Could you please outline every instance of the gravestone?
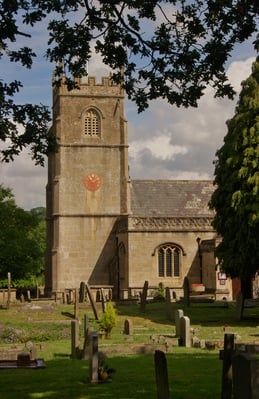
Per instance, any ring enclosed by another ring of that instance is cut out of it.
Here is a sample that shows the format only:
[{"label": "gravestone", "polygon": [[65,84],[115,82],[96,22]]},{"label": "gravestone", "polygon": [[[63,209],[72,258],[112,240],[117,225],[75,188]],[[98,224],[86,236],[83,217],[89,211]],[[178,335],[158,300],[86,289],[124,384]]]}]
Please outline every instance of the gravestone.
[{"label": "gravestone", "polygon": [[131,320],[127,319],[126,319],[124,323],[124,334],[127,335],[132,335],[133,333],[133,324]]},{"label": "gravestone", "polygon": [[223,356],[222,360],[223,360],[222,374],[221,395],[221,399],[232,399],[232,360],[234,348],[234,338],[235,338],[234,334],[224,334],[224,345]]},{"label": "gravestone", "polygon": [[26,352],[24,353],[19,353],[17,356],[17,366],[20,367],[26,367],[30,366],[31,362],[30,354]]},{"label": "gravestone", "polygon": [[98,349],[98,335],[95,331],[90,334],[90,345],[89,374],[89,379],[91,383],[98,383],[98,370],[99,366]]},{"label": "gravestone", "polygon": [[78,357],[79,353],[79,325],[78,320],[72,320],[71,323],[71,356],[74,360],[75,359]]},{"label": "gravestone", "polygon": [[180,320],[182,316],[183,318],[184,314],[184,313],[182,309],[177,309],[175,312],[175,335],[176,337],[180,337],[180,331],[181,333],[180,324]]},{"label": "gravestone", "polygon": [[82,281],[80,284],[79,295],[79,301],[80,303],[84,303],[85,301],[86,293],[86,289],[85,282]]},{"label": "gravestone", "polygon": [[93,332],[91,327],[89,325],[89,319],[87,315],[85,313],[84,318],[84,344],[82,354],[82,359],[86,360],[89,359],[89,355],[90,337],[91,333]]},{"label": "gravestone", "polygon": [[172,318],[173,311],[171,299],[170,291],[169,287],[166,287],[165,289],[165,293],[166,309],[166,318],[171,321],[173,317]]},{"label": "gravestone", "polygon": [[190,306],[190,289],[189,280],[187,276],[184,279],[183,285],[184,293],[184,302],[186,306]]},{"label": "gravestone", "polygon": [[233,356],[232,362],[233,376],[233,399],[259,399],[259,359],[253,357],[248,353],[238,353]]},{"label": "gravestone", "polygon": [[189,317],[185,316],[182,316],[180,319],[180,335],[179,342],[180,346],[189,347],[191,346],[190,327],[190,321]]},{"label": "gravestone", "polygon": [[167,363],[164,351],[156,350],[154,355],[155,365],[156,384],[157,388],[157,399],[169,399],[169,385],[168,378]]},{"label": "gravestone", "polygon": [[241,321],[242,319],[244,304],[244,297],[242,292],[240,291],[237,296],[236,302],[235,317],[236,321]]},{"label": "gravestone", "polygon": [[99,319],[98,316],[97,310],[93,296],[89,285],[87,284],[89,283],[85,283],[86,288],[88,296],[89,297],[93,312],[94,312],[95,318],[97,320]]},{"label": "gravestone", "polygon": [[141,298],[140,309],[143,314],[145,312],[146,302],[148,290],[148,281],[145,281],[143,289],[141,294]]}]

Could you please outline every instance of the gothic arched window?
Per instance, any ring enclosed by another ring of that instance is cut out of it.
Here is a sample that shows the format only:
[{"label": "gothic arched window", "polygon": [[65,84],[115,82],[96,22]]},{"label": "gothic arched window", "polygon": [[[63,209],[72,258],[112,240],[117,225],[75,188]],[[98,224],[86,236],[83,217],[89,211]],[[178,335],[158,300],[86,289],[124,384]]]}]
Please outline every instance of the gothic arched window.
[{"label": "gothic arched window", "polygon": [[101,133],[101,121],[99,113],[93,108],[91,108],[87,110],[84,115],[84,131],[85,135],[95,137],[100,137]]},{"label": "gothic arched window", "polygon": [[178,248],[172,244],[165,244],[161,246],[160,246],[158,250],[158,276],[161,277],[180,277],[180,261],[181,253],[179,248]]}]

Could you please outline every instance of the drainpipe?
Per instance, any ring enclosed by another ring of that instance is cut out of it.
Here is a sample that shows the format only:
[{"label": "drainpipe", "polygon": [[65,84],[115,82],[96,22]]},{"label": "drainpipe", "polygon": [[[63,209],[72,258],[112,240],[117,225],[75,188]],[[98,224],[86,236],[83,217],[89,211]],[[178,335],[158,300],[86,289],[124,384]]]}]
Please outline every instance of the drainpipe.
[{"label": "drainpipe", "polygon": [[201,245],[200,246],[201,241],[200,237],[197,237],[196,242],[197,240],[198,250],[199,262],[200,278],[200,283],[203,283],[203,279],[202,266],[202,260]]}]

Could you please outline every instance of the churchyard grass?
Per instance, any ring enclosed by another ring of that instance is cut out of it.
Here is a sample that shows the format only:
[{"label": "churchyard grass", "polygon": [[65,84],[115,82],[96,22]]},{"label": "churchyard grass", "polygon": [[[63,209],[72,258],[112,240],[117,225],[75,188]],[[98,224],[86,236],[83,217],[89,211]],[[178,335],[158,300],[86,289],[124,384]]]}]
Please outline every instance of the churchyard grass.
[{"label": "churchyard grass", "polygon": [[[25,369],[11,370],[5,369],[0,370],[0,399],[12,399],[17,397],[21,399],[93,399],[98,398],[139,399],[156,398],[156,390],[153,354],[134,353],[125,355],[122,349],[137,344],[152,345],[151,337],[162,336],[171,338],[172,346],[166,355],[169,375],[170,396],[175,399],[213,399],[220,398],[222,364],[219,358],[219,349],[209,350],[197,348],[185,348],[177,346],[177,339],[173,338],[175,329],[174,322],[166,320],[165,303],[147,303],[145,313],[140,313],[139,304],[116,305],[117,323],[109,339],[99,340],[99,350],[104,351],[109,347],[107,363],[116,370],[111,383],[93,384],[88,383],[88,360],[71,360],[70,323],[73,317],[73,305],[45,305],[41,308],[30,304],[13,306],[9,309],[0,309],[0,349],[23,345],[29,339],[37,346],[38,357],[44,358],[46,369],[31,370]],[[259,307],[250,307],[245,309],[243,322],[234,321],[234,305],[226,306],[222,303],[196,303],[187,308],[181,303],[173,303],[173,309],[181,308],[191,321],[192,334],[202,339],[223,339],[224,330],[235,334],[237,341],[254,342],[259,338]],[[79,309],[80,329],[80,346],[83,346],[83,318],[86,313],[90,318],[90,324],[97,330],[99,325],[94,319],[92,310],[89,304],[82,304]],[[134,331],[133,336],[124,336],[123,329],[125,319],[132,320]],[[6,332],[3,340],[2,331]],[[8,339],[8,328],[11,332]],[[98,306],[98,312],[102,309]]]}]

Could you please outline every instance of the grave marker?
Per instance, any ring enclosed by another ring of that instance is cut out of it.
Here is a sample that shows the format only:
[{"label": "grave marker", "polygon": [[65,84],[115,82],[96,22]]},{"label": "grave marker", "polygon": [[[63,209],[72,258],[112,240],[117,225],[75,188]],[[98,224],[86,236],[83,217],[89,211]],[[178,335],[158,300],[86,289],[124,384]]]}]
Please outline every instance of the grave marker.
[{"label": "grave marker", "polygon": [[234,348],[234,334],[224,334],[224,344],[223,359],[222,376],[221,395],[221,399],[231,399],[232,397],[232,359]]},{"label": "grave marker", "polygon": [[164,351],[156,350],[154,355],[155,365],[156,384],[157,388],[157,399],[169,399],[169,385],[168,378],[167,363]]},{"label": "grave marker", "polygon": [[190,321],[189,317],[185,316],[182,316],[180,319],[180,336],[179,340],[180,346],[189,347],[191,346],[190,329]]},{"label": "grave marker", "polygon": [[182,309],[177,309],[175,312],[175,333],[176,337],[180,337],[181,330],[180,327],[180,320],[182,316],[183,318],[184,314],[184,313]]},{"label": "grave marker", "polygon": [[126,319],[124,323],[124,334],[127,335],[132,335],[133,333],[133,325],[132,320]]},{"label": "grave marker", "polygon": [[72,320],[71,323],[71,356],[74,360],[75,359],[78,357],[79,351],[79,325],[78,320]]},{"label": "grave marker", "polygon": [[79,295],[79,301],[80,303],[84,303],[86,294],[86,289],[85,282],[82,281],[80,284]]},{"label": "grave marker", "polygon": [[98,335],[96,332],[92,332],[90,335],[90,355],[89,374],[89,378],[91,383],[98,383],[98,370],[99,366],[98,351]]},{"label": "grave marker", "polygon": [[146,302],[148,290],[148,281],[145,281],[142,293],[141,294],[141,298],[140,309],[143,314],[145,312]]},{"label": "grave marker", "polygon": [[86,288],[88,296],[90,300],[90,301],[95,317],[96,320],[100,319],[98,317],[97,309],[95,305],[95,301],[94,301],[90,287],[88,284],[89,283],[85,283]]}]

